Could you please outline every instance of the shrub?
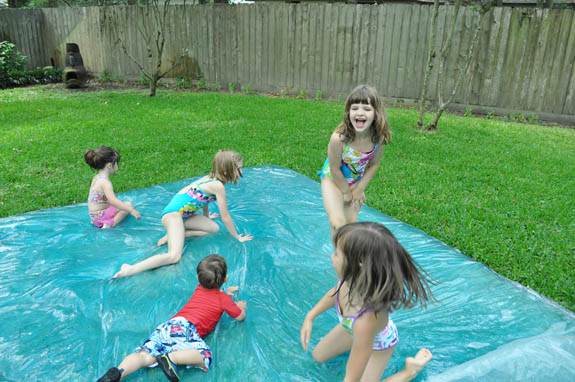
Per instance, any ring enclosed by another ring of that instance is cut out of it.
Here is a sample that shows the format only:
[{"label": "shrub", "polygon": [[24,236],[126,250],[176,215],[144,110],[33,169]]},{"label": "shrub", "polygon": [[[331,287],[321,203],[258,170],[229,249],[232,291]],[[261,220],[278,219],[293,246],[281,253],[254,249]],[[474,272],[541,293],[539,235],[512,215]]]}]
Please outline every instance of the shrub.
[{"label": "shrub", "polygon": [[54,68],[50,66],[42,68],[26,69],[27,58],[15,49],[15,44],[3,40],[0,44],[0,89],[30,85],[50,83],[58,82],[62,81],[62,70]]},{"label": "shrub", "polygon": [[10,77],[11,78],[13,72],[20,72],[25,70],[25,66],[27,61],[25,56],[15,49],[15,45],[13,43],[6,41],[0,41],[0,88],[5,88],[11,85]]}]

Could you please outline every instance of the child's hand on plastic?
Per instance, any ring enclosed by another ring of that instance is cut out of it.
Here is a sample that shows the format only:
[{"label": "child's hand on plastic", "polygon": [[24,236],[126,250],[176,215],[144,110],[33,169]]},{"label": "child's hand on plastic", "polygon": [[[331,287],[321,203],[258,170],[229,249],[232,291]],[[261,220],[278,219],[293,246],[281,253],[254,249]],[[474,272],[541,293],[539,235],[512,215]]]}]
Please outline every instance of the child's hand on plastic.
[{"label": "child's hand on plastic", "polygon": [[313,320],[306,318],[304,321],[300,330],[300,341],[302,345],[303,350],[307,352],[313,325]]},{"label": "child's hand on plastic", "polygon": [[247,306],[247,302],[243,300],[241,301],[236,302],[237,306],[244,311],[246,310]]},{"label": "child's hand on plastic", "polygon": [[209,218],[212,219],[214,219],[220,216],[218,213],[214,213],[210,212],[209,214]]},{"label": "child's hand on plastic", "polygon": [[238,236],[236,237],[238,241],[242,242],[249,241],[253,239],[253,236],[249,234],[238,234]]},{"label": "child's hand on plastic", "polygon": [[142,219],[141,218],[141,216],[139,212],[134,208],[131,213],[131,215],[132,215],[138,220]]},{"label": "child's hand on plastic", "polygon": [[239,291],[239,286],[231,286],[226,289],[226,294],[232,297],[233,297],[234,293],[237,293],[235,292]]}]

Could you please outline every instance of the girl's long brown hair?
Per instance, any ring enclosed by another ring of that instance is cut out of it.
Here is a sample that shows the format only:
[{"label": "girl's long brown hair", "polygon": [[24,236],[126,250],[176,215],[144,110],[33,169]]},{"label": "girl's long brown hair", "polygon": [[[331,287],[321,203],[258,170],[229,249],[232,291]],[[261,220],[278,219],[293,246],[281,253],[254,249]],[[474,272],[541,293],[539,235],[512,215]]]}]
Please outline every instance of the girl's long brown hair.
[{"label": "girl's long brown hair", "polygon": [[353,141],[355,137],[355,130],[350,120],[350,109],[352,104],[369,104],[374,108],[375,116],[374,120],[370,129],[372,142],[385,145],[389,143],[391,139],[391,132],[389,127],[385,110],[380,96],[375,88],[365,85],[360,85],[351,92],[346,101],[343,120],[337,128],[336,131],[344,136],[344,141],[348,143]]},{"label": "girl's long brown hair", "polygon": [[334,240],[336,248],[340,250],[343,255],[343,281],[348,282],[350,303],[353,296],[360,296],[362,309],[372,309],[376,312],[403,307],[410,308],[419,303],[425,307],[427,300],[434,300],[427,278],[428,274],[416,264],[409,254],[388,229],[379,223],[365,222],[346,224],[338,230]]}]

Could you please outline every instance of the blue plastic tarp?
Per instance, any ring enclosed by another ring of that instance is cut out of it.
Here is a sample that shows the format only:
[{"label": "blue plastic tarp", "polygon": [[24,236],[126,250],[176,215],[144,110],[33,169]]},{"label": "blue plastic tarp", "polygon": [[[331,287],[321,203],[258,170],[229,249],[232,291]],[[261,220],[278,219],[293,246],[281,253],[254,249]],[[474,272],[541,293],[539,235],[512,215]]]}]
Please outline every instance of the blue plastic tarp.
[{"label": "blue plastic tarp", "polygon": [[[115,229],[101,230],[89,224],[86,203],[40,211],[0,219],[0,381],[93,381],[139,346],[159,323],[166,321],[185,304],[197,285],[195,267],[207,254],[218,253],[228,259],[229,285],[240,285],[239,297],[248,301],[248,316],[245,322],[236,322],[225,315],[208,339],[215,361],[207,374],[193,368],[182,372],[182,381],[342,381],[347,355],[321,365],[314,362],[310,353],[302,352],[298,333],[305,314],[337,280],[330,261],[331,248],[328,221],[323,209],[319,183],[282,167],[247,167],[239,185],[228,185],[228,206],[239,232],[254,234],[255,240],[241,244],[230,236],[221,223],[220,233],[187,240],[181,263],[117,280],[110,279],[123,263],[134,263],[166,250],[155,245],[164,232],[159,215],[172,196],[192,179],[122,193],[118,196],[135,204],[142,215],[140,222],[130,217]],[[387,369],[386,376],[402,369],[405,357],[414,355],[420,347],[428,347],[434,355],[417,381],[575,381],[575,316],[547,299],[500,276],[456,250],[418,230],[365,206],[358,220],[383,222],[437,282],[432,289],[439,301],[426,309],[396,310],[393,315],[401,339]],[[338,322],[333,310],[315,320],[311,348]],[[128,377],[126,381],[163,381],[165,377],[158,368],[142,370]]]}]

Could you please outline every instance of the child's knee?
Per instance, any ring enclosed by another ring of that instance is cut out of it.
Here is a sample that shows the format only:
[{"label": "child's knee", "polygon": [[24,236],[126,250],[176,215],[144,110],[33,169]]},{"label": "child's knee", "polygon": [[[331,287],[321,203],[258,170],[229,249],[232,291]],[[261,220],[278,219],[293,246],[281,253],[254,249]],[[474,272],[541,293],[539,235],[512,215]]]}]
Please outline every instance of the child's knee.
[{"label": "child's knee", "polygon": [[156,361],[155,357],[153,357],[148,351],[141,349],[137,354],[142,362],[147,365],[151,365],[155,363]]},{"label": "child's knee", "polygon": [[323,357],[321,355],[317,350],[317,348],[312,351],[312,357],[316,362],[324,364],[327,360]]},{"label": "child's knee", "polygon": [[175,264],[179,262],[181,258],[182,254],[180,253],[169,253],[165,255],[167,260],[167,264]]}]

